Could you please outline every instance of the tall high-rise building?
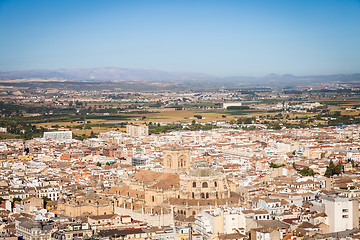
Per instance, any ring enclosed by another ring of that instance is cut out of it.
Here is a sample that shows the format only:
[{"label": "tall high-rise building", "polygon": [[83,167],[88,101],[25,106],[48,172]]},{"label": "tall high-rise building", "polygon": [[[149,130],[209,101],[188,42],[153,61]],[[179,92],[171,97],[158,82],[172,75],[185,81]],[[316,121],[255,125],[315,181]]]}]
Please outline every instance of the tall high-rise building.
[{"label": "tall high-rise building", "polygon": [[137,137],[144,136],[148,136],[149,134],[148,126],[144,125],[127,125],[127,132],[130,136],[131,137]]}]

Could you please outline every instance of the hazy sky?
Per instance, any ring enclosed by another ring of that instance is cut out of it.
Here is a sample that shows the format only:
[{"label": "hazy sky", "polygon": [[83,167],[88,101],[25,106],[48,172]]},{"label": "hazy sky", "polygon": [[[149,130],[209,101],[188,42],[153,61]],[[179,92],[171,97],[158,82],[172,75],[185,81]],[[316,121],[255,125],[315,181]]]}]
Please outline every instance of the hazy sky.
[{"label": "hazy sky", "polygon": [[262,76],[271,73],[303,75],[312,74],[352,73],[360,72],[360,1],[342,0],[289,0],[277,1],[267,0],[261,1],[221,0],[217,1],[207,0],[168,0],[164,1],[150,0],[111,0],[46,0],[42,1],[32,0],[0,0],[0,71],[35,69],[81,68],[110,66],[119,67],[153,69],[171,71],[184,71],[201,72],[221,76],[241,75]]}]

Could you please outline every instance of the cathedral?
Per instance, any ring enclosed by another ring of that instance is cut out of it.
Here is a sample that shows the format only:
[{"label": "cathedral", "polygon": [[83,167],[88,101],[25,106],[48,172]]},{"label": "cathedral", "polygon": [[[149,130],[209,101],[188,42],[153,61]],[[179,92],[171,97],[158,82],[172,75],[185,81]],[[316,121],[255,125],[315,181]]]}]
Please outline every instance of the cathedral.
[{"label": "cathedral", "polygon": [[223,173],[215,171],[209,166],[203,165],[192,169],[190,159],[190,150],[182,148],[173,148],[164,151],[163,160],[164,172],[141,171],[129,176],[128,178],[124,180],[124,184],[114,189],[118,194],[116,203],[117,211],[120,213],[132,214],[128,210],[139,213],[148,214],[148,218],[143,220],[149,220],[151,216],[159,216],[160,222],[161,218],[172,218],[172,223],[193,222],[196,214],[211,207],[223,205],[238,207],[242,202],[239,194],[235,192],[235,183],[228,180]]}]

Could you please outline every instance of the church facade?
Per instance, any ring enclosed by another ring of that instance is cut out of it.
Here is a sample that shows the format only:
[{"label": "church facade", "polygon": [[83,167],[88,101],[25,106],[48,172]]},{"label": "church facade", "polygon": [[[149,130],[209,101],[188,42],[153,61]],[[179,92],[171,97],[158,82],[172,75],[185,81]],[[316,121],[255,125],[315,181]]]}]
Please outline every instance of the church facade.
[{"label": "church facade", "polygon": [[190,154],[190,150],[186,149],[175,148],[164,151],[163,159],[164,173],[148,171],[142,171],[138,172],[124,180],[124,185],[119,187],[116,203],[116,213],[121,214],[125,213],[129,215],[129,210],[137,214],[141,213],[149,219],[150,216],[156,216],[169,218],[169,213],[172,216],[174,223],[193,222],[196,214],[213,206],[227,205],[228,206],[240,206],[242,202],[239,194],[231,191],[233,183],[227,179],[223,173],[215,171],[210,166],[204,166],[191,169]]}]

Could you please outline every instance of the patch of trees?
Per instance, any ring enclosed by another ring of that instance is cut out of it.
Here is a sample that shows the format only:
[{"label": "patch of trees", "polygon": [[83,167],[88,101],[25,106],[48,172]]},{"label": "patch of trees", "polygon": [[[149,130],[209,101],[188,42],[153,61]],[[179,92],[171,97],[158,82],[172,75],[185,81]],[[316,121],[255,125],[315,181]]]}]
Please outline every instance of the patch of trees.
[{"label": "patch of trees", "polygon": [[314,170],[308,167],[305,167],[298,172],[303,176],[315,176],[315,174],[316,174]]},{"label": "patch of trees", "polygon": [[243,118],[239,118],[237,121],[238,124],[252,124],[252,122],[256,120],[255,117],[247,117]]},{"label": "patch of trees", "polygon": [[278,168],[286,166],[285,165],[285,164],[278,165],[278,164],[271,162],[269,164],[270,169],[271,168]]},{"label": "patch of trees", "polygon": [[267,127],[269,129],[279,130],[283,128],[282,127],[279,122],[270,122]]},{"label": "patch of trees", "polygon": [[284,94],[302,94],[303,92],[304,91],[298,90],[284,90]]},{"label": "patch of trees", "polygon": [[332,160],[330,160],[329,166],[328,166],[326,171],[324,175],[325,176],[329,178],[330,177],[334,175],[338,175],[342,173],[343,171],[343,166],[339,163],[336,165],[334,164]]},{"label": "patch of trees", "polygon": [[246,110],[251,108],[248,106],[230,106],[226,108],[228,109],[226,110]]},{"label": "patch of trees", "polygon": [[13,121],[6,121],[0,122],[0,127],[6,127],[8,133],[13,134],[20,135],[21,138],[27,140],[31,139],[35,137],[41,137],[44,131],[45,133],[46,129],[42,127],[38,128],[30,123],[22,122],[24,121],[19,120],[19,122]]}]

